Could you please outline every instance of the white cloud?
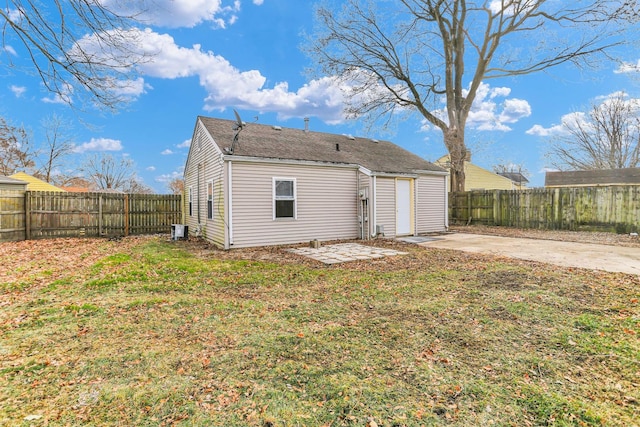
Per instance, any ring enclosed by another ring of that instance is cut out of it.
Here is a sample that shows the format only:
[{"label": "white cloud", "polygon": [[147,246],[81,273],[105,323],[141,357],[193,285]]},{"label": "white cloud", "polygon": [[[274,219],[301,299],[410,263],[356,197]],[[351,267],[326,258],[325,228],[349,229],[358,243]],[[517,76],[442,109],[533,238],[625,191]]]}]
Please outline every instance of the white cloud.
[{"label": "white cloud", "polygon": [[187,139],[181,143],[176,145],[177,148],[189,148],[191,144],[191,139]]},{"label": "white cloud", "polygon": [[210,22],[219,28],[226,28],[226,22],[235,18],[235,13],[239,11],[240,5],[239,1],[234,2],[232,6],[222,6],[222,0],[157,0],[141,2],[144,8],[142,12],[138,6],[140,2],[124,2],[120,0],[102,0],[103,4],[115,10],[123,13],[136,14],[136,18],[144,24],[174,28],[183,27],[193,27],[204,22]]},{"label": "white cloud", "polygon": [[77,153],[83,153],[89,151],[119,151],[123,149],[121,141],[107,138],[93,138],[88,142],[86,142],[80,145],[75,147],[73,151]]},{"label": "white cloud", "polygon": [[166,183],[170,182],[175,179],[182,179],[184,174],[184,168],[183,166],[179,168],[177,168],[179,169],[168,174],[163,174],[154,178],[156,182]]},{"label": "white cloud", "polygon": [[52,96],[40,98],[44,103],[53,104],[67,104],[70,98],[67,98],[59,94],[53,94],[51,95]]},{"label": "white cloud", "polygon": [[[574,128],[578,127],[585,129],[592,127],[588,113],[578,111],[563,115],[559,123],[546,128],[538,123],[525,132],[528,134],[545,137],[566,134],[568,133],[567,127]],[[607,95],[597,97],[594,99],[600,103],[596,107],[605,110],[615,100],[624,99],[624,101],[629,107],[637,112],[640,112],[640,98],[632,98],[623,92],[618,91]]]},{"label": "white cloud", "polygon": [[572,124],[579,123],[584,126],[587,122],[587,115],[583,112],[573,112],[562,116],[559,124],[555,124],[547,128],[544,127],[538,124],[534,125],[533,127],[526,131],[526,134],[545,137],[557,135],[566,134],[567,130],[565,124]]},{"label": "white cloud", "polygon": [[264,2],[264,0],[253,0],[253,2],[254,4],[259,6],[263,4]]},{"label": "white cloud", "polygon": [[635,64],[633,63],[625,62],[620,65],[614,72],[617,74],[628,73],[640,72],[640,60],[638,60]]},{"label": "white cloud", "polygon": [[155,171],[156,169],[156,167],[154,166],[147,166],[149,167],[145,168],[145,170],[150,171]]},{"label": "white cloud", "polygon": [[52,93],[49,97],[45,97],[41,99],[44,103],[55,104],[72,104],[72,96],[74,89],[71,84],[65,83],[61,87],[59,93]]},{"label": "white cloud", "polygon": [[[508,98],[501,102],[498,98],[503,98],[507,96],[511,93],[511,89],[506,87],[500,87],[492,88],[489,84],[482,83],[478,89],[467,122],[468,128],[480,131],[508,131],[513,130],[507,125],[515,123],[523,118],[528,117],[532,114],[531,105],[525,100],[514,98]],[[420,131],[425,132],[439,129],[423,118]],[[447,123],[446,107],[445,109],[434,111],[435,115]],[[466,97],[467,91],[464,92]]]},{"label": "white cloud", "polygon": [[164,150],[159,154],[164,155],[171,155],[175,153],[173,151],[169,149],[166,149]]},{"label": "white cloud", "polygon": [[538,124],[536,124],[525,132],[526,134],[545,137],[556,133],[562,129],[562,125],[555,125],[549,128],[545,128]]},{"label": "white cloud", "polygon": [[12,85],[11,84],[10,89],[14,94],[17,97],[15,98],[20,98],[27,90],[27,88],[23,86]]},{"label": "white cloud", "polygon": [[[282,120],[290,117],[315,116],[329,123],[336,123],[343,120],[343,99],[341,90],[336,84],[336,79],[324,78],[307,83],[295,92],[291,91],[287,82],[280,82],[271,87],[264,87],[268,79],[257,70],[241,71],[232,65],[224,58],[209,51],[204,51],[197,44],[189,48],[178,46],[171,35],[157,33],[148,28],[144,30],[131,30],[131,50],[140,57],[149,56],[150,60],[141,62],[138,69],[142,76],[169,79],[198,76],[200,84],[207,92],[204,108],[207,111],[222,111],[231,106],[263,112],[276,112]],[[99,54],[97,45],[92,38],[88,37],[81,41],[84,52]],[[141,94],[147,86],[142,79],[138,79],[127,93],[133,97]],[[132,53],[122,51],[123,56]]]},{"label": "white cloud", "polygon": [[128,98],[136,98],[146,92],[145,89],[151,89],[151,85],[145,84],[143,77],[138,78],[133,80],[119,81],[114,81],[114,93],[122,96]]},{"label": "white cloud", "polygon": [[14,56],[18,56],[16,51],[13,47],[9,45],[5,45],[3,50],[10,54]]}]

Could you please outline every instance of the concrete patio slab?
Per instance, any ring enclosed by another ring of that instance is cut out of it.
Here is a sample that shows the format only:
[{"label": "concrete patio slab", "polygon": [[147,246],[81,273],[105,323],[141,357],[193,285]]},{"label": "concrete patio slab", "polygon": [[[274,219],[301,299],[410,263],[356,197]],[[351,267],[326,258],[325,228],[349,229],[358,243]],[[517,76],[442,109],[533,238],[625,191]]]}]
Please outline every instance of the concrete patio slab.
[{"label": "concrete patio slab", "polygon": [[572,267],[635,274],[640,274],[640,248],[544,240],[459,233],[450,233],[437,236],[439,239],[428,242],[419,243],[420,246],[496,255],[541,262],[567,267]]},{"label": "concrete patio slab", "polygon": [[361,260],[376,259],[389,256],[403,255],[407,253],[394,250],[352,243],[345,243],[343,244],[337,244],[322,246],[318,248],[301,248],[289,249],[289,251],[300,255],[306,256],[326,264],[333,264],[345,262]]}]

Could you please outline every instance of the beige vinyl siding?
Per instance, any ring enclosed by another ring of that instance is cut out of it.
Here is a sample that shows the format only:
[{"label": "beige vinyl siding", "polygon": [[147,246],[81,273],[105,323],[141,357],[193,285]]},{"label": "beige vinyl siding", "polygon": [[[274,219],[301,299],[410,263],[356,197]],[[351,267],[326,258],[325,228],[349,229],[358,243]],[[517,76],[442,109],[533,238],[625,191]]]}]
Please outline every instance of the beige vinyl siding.
[{"label": "beige vinyl siding", "polygon": [[[357,170],[349,168],[338,168],[315,166],[279,165],[264,163],[232,162],[232,171],[233,191],[232,195],[233,247],[242,247],[298,243],[313,240],[353,239],[358,237],[357,198]],[[273,219],[273,178],[296,179],[296,219]]]},{"label": "beige vinyl siding", "polygon": [[513,182],[509,179],[477,166],[468,162],[465,162],[465,191],[492,189],[496,189],[511,190],[515,188]]},{"label": "beige vinyl siding", "polygon": [[384,235],[387,237],[395,237],[396,233],[396,208],[395,185],[395,178],[376,177],[376,225],[384,225]]},{"label": "beige vinyl siding", "polygon": [[[220,247],[224,247],[225,237],[223,167],[221,156],[210,137],[201,127],[202,126],[198,121],[191,145],[185,173],[185,201],[186,223],[189,227],[189,235],[198,234]],[[213,219],[207,219],[207,182],[213,179],[214,183],[214,206]],[[188,206],[189,188],[193,188],[193,215],[189,216]]]},{"label": "beige vinyl siding", "polygon": [[420,176],[417,180],[416,185],[417,205],[417,233],[439,232],[445,231],[447,210],[446,207],[446,197],[447,185],[445,176]]}]

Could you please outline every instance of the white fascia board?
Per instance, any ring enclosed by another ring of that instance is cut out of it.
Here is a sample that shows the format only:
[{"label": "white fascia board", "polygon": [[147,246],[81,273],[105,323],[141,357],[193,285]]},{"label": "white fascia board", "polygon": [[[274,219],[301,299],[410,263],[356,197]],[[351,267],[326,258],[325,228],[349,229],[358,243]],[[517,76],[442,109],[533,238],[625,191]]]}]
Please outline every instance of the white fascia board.
[{"label": "white fascia board", "polygon": [[373,176],[373,172],[370,170],[362,166],[359,166],[359,171],[365,175],[370,177]]}]

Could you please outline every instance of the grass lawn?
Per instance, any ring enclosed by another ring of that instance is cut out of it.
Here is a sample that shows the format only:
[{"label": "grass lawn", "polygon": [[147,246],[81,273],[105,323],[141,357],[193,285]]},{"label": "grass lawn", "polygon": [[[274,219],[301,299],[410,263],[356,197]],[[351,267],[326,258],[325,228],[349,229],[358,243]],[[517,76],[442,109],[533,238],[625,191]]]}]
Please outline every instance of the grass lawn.
[{"label": "grass lawn", "polygon": [[376,243],[410,252],[403,256],[331,266],[305,261],[280,249],[220,252],[193,242],[171,242],[158,236],[110,241],[93,239],[51,240],[0,244],[0,425],[239,426],[601,426],[632,426],[640,423],[640,277],[588,271],[383,242]]}]

